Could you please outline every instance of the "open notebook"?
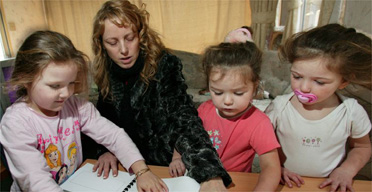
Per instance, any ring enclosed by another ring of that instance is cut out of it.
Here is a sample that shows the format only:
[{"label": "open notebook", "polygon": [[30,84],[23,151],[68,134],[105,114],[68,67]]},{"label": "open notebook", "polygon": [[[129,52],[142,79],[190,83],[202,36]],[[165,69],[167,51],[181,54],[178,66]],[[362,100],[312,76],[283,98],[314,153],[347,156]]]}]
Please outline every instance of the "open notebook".
[{"label": "open notebook", "polygon": [[[110,191],[117,192],[121,192],[127,187],[129,188],[128,184],[133,180],[135,176],[130,174],[126,172],[120,171],[117,177],[112,177],[111,175],[108,179],[103,179],[103,177],[97,177],[97,174],[92,172],[93,164],[87,163],[82,167],[77,170],[72,176],[61,185],[61,187],[64,191],[77,192],[83,191],[98,192],[106,192]],[[200,187],[199,183],[198,183],[193,179],[187,176],[181,176],[183,177],[169,178],[163,178],[163,180],[167,185],[170,192],[177,192],[181,191],[190,192],[198,192]],[[137,187],[135,183],[134,185],[130,187],[129,192],[137,192]]]}]

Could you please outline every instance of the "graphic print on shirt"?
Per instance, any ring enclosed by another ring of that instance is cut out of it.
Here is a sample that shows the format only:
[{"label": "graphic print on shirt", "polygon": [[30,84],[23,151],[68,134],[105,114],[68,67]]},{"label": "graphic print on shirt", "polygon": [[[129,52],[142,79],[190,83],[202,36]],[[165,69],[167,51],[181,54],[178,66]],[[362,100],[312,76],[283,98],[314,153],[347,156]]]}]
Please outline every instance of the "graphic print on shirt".
[{"label": "graphic print on shirt", "polygon": [[78,143],[75,138],[76,132],[80,132],[80,124],[78,120],[74,120],[73,126],[69,127],[59,126],[55,136],[51,134],[42,135],[44,134],[38,134],[37,137],[39,145],[38,148],[41,153],[44,153],[45,160],[50,169],[50,174],[51,172],[53,178],[58,184],[62,184],[68,177],[74,173],[78,166],[79,160],[78,156],[79,152],[79,148]]},{"label": "graphic print on shirt", "polygon": [[221,145],[222,145],[221,142],[221,138],[220,140],[221,134],[220,136],[219,130],[215,129],[213,130],[211,130],[207,131],[209,136],[214,148],[217,150],[219,150]]},{"label": "graphic print on shirt", "polygon": [[77,152],[78,148],[77,147],[76,142],[72,142],[69,146],[69,148],[68,146],[67,156],[70,161],[70,166],[67,172],[68,176],[72,175],[76,169],[77,159],[76,160],[77,156]]},{"label": "graphic print on shirt", "polygon": [[60,169],[57,173],[55,179],[55,180],[57,184],[62,184],[66,179],[67,181],[68,176],[67,178],[68,166],[65,164],[63,164]]},{"label": "graphic print on shirt", "polygon": [[47,147],[45,151],[44,156],[46,160],[47,165],[51,168],[51,172],[53,176],[54,180],[56,177],[57,172],[60,170],[62,164],[61,161],[61,152],[59,151],[57,146],[52,143],[50,143],[48,147]]},{"label": "graphic print on shirt", "polygon": [[320,147],[322,140],[320,137],[316,137],[316,136],[314,137],[303,137],[302,140],[302,146],[309,147]]}]

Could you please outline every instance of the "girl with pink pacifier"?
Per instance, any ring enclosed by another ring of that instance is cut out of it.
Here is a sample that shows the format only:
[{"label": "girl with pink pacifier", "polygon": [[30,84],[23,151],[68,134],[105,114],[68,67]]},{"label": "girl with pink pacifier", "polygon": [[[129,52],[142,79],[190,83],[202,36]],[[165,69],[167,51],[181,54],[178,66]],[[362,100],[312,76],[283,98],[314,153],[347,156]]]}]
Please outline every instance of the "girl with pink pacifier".
[{"label": "girl with pink pacifier", "polygon": [[[280,50],[280,56],[291,63],[291,87],[294,93],[276,97],[266,111],[272,122],[279,141],[282,147],[279,151],[282,168],[282,174],[281,183],[292,187],[292,183],[299,187],[305,184],[301,176],[318,177],[328,177],[318,187],[323,188],[330,185],[330,191],[354,191],[352,187],[352,179],[371,157],[371,145],[369,135],[371,128],[371,122],[366,112],[360,104],[354,99],[341,95],[336,91],[344,88],[350,83],[364,86],[371,89],[371,60],[372,56],[371,49],[371,39],[351,28],[346,28],[338,24],[328,24],[328,25],[293,35]],[[349,153],[345,152],[348,145]]]}]

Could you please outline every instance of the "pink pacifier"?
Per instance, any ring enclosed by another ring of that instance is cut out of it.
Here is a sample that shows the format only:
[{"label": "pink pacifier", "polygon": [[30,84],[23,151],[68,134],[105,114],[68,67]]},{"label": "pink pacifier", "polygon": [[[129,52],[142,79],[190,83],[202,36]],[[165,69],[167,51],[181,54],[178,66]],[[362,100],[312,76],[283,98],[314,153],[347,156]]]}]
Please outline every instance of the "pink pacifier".
[{"label": "pink pacifier", "polygon": [[317,100],[317,96],[313,94],[309,93],[307,93],[309,94],[305,93],[300,92],[302,91],[296,90],[294,92],[297,97],[301,103],[312,103],[316,101]]}]

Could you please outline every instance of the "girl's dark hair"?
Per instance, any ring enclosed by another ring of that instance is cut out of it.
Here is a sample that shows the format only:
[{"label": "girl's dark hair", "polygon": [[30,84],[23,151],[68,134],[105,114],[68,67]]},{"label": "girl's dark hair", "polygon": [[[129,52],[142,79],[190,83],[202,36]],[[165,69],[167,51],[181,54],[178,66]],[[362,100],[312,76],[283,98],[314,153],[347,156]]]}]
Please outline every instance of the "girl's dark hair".
[{"label": "girl's dark hair", "polygon": [[[232,68],[241,68],[240,72],[247,81],[258,83],[260,79],[259,73],[260,74],[262,59],[262,53],[258,47],[253,43],[248,41],[244,43],[222,43],[218,45],[214,45],[207,48],[204,53],[202,58],[202,62],[203,68],[207,78],[207,83],[209,86],[209,80],[212,68],[218,68],[223,69],[224,72]],[[221,77],[224,75],[223,73]]]},{"label": "girl's dark hair", "polygon": [[321,57],[328,59],[327,68],[330,70],[340,73],[346,81],[364,86],[371,89],[371,81],[372,49],[371,51],[372,40],[364,34],[356,32],[356,30],[352,28],[347,28],[338,24],[329,24],[324,26],[315,28],[306,32],[301,32],[293,35],[287,40],[283,47],[280,47],[279,51],[279,55],[281,59],[292,63],[297,60],[310,59],[317,57]]},{"label": "girl's dark hair", "polygon": [[76,65],[78,69],[78,73],[74,93],[88,93],[89,87],[88,79],[89,69],[88,65],[89,61],[88,57],[82,52],[76,49],[70,39],[64,35],[57,32],[49,31],[36,31],[26,38],[16,55],[15,64],[9,83],[13,90],[15,89],[18,97],[28,97],[27,92],[26,85],[31,85],[39,76],[49,63],[54,62],[62,65],[69,61]]}]

